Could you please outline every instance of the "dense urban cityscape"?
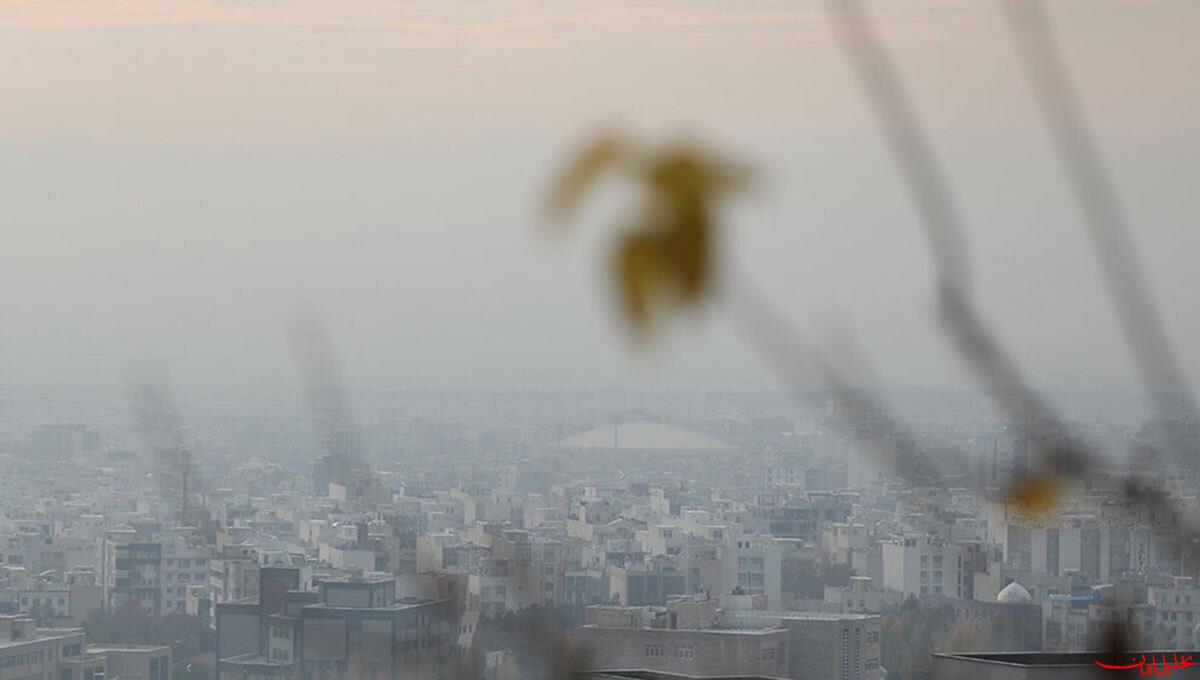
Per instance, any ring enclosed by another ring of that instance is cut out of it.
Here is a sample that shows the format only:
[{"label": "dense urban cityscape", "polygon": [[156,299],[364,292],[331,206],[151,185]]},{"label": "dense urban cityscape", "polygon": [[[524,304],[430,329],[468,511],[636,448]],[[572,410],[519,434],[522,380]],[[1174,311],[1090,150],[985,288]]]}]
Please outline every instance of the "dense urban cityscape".
[{"label": "dense urban cityscape", "polygon": [[[1176,528],[1121,499],[1115,481],[1125,473],[1119,464],[1083,478],[1069,508],[1053,521],[1020,515],[994,493],[1026,465],[1030,442],[998,425],[982,406],[934,392],[908,395],[921,424],[916,445],[936,457],[950,481],[937,489],[902,482],[908,456],[884,425],[849,433],[830,425],[845,404],[835,395],[812,395],[806,410],[773,393],[387,393],[355,395],[356,416],[318,411],[310,418],[268,418],[264,411],[301,414],[296,405],[223,399],[186,400],[194,425],[156,396],[140,402],[162,408],[141,418],[77,398],[65,402],[81,422],[28,423],[23,419],[64,410],[43,395],[37,409],[14,407],[32,396],[10,390],[0,444],[0,656],[5,680],[188,679],[547,677],[566,654],[593,678],[648,677],[884,678],[961,677],[949,664],[982,663],[970,653],[1097,651],[1117,626],[1135,649],[1194,649],[1200,630],[1200,562],[1190,560]],[[1105,415],[1113,406],[1097,396],[1076,426],[1110,448],[1135,448],[1146,428]],[[1194,470],[1165,477],[1168,486],[1189,499]]]}]

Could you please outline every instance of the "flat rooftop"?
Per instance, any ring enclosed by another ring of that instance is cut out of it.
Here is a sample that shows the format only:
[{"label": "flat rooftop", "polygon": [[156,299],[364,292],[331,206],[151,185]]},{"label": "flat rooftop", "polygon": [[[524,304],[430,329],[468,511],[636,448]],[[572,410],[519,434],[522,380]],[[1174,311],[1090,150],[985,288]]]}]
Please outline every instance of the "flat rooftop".
[{"label": "flat rooftop", "polygon": [[1105,652],[1022,652],[990,653],[934,653],[932,657],[972,661],[976,663],[1031,668],[1062,667],[1094,667],[1096,661],[1114,664],[1126,664],[1135,658],[1165,657],[1169,658],[1190,656],[1194,659],[1200,659],[1200,651],[1190,650],[1160,650],[1148,651],[1138,650],[1115,655]]},{"label": "flat rooftop", "polygon": [[767,619],[829,621],[858,621],[879,618],[880,615],[866,614],[815,612],[784,611],[744,610],[722,610],[722,615],[740,618]]},{"label": "flat rooftop", "polygon": [[717,627],[705,628],[660,628],[621,626],[603,626],[595,624],[585,624],[578,629],[583,630],[629,630],[650,633],[662,632],[684,634],[703,634],[757,636],[771,635],[786,632],[785,628],[774,626],[746,628]]},{"label": "flat rooftop", "polygon": [[98,644],[87,644],[84,650],[90,653],[103,653],[115,651],[120,652],[153,652],[171,649],[168,645],[147,645],[125,644],[96,643]]},{"label": "flat rooftop", "polygon": [[364,606],[342,605],[332,605],[325,602],[319,602],[301,605],[301,609],[312,610],[353,611],[400,611],[420,607],[443,600],[431,599],[403,598],[386,605]]},{"label": "flat rooftop", "polygon": [[60,639],[66,637],[83,633],[83,629],[68,628],[54,629],[39,628],[34,636],[27,638],[16,639],[6,638],[0,638],[0,650],[18,647],[24,645]]},{"label": "flat rooftop", "polygon": [[293,663],[283,663],[271,660],[261,653],[249,653],[220,659],[220,664],[245,667],[278,668],[282,669],[292,667]]},{"label": "flat rooftop", "polygon": [[631,670],[594,671],[583,672],[582,676],[596,680],[728,680],[786,680],[775,676],[747,675],[725,676],[699,676],[679,674],[659,671],[633,669]]}]

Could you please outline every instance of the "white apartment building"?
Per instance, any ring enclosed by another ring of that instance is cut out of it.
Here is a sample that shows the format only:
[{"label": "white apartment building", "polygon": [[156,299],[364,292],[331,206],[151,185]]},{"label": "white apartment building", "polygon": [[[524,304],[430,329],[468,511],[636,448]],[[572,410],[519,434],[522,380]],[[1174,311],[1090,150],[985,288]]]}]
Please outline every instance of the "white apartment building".
[{"label": "white apartment building", "polygon": [[782,550],[769,539],[755,538],[743,538],[723,547],[720,552],[721,564],[721,594],[728,594],[737,590],[746,595],[765,595],[767,602],[767,608],[771,610],[782,610]]},{"label": "white apartment building", "polygon": [[189,587],[198,584],[207,586],[209,581],[209,551],[205,546],[195,545],[180,536],[167,537],[162,541],[161,588],[161,609],[163,614],[186,613],[187,597]]},{"label": "white apartment building", "polygon": [[906,535],[881,544],[883,587],[902,592],[907,596],[940,595],[955,598],[964,597],[964,575],[970,572],[964,569],[964,548],[947,542],[935,535]]}]

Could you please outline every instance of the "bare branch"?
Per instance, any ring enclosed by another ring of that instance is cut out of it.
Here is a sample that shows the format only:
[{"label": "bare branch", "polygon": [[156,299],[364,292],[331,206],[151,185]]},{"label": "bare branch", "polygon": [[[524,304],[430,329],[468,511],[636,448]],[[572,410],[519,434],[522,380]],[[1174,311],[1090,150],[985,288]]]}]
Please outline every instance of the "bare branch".
[{"label": "bare branch", "polygon": [[[959,211],[948,182],[898,72],[857,0],[829,0],[828,5],[837,35],[863,87],[906,186],[916,205],[937,271],[937,300],[941,325],[955,349],[1010,422],[1032,441],[1043,453],[1043,463],[1050,463],[1052,473],[1080,472],[1090,455],[1083,444],[1070,435],[1060,417],[1030,386],[1013,361],[971,303],[972,278],[965,233]],[[1047,432],[1053,444],[1047,447]]]},{"label": "bare branch", "polygon": [[[1152,402],[1156,417],[1162,422],[1196,421],[1196,406],[1149,289],[1112,174],[1103,157],[1062,54],[1044,6],[1040,0],[1004,0],[1004,6],[1016,48],[1060,162],[1085,218],[1094,252],[1102,271],[1104,285]],[[1188,458],[1195,461],[1196,451],[1187,451]]]}]

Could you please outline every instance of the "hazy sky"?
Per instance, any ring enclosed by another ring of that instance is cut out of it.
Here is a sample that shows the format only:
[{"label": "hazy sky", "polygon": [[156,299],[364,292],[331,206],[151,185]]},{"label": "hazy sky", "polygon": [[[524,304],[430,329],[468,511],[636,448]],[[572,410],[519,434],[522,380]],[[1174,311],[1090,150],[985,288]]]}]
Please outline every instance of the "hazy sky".
[{"label": "hazy sky", "polygon": [[[718,318],[677,330],[654,356],[636,360],[626,349],[610,314],[599,258],[615,212],[611,201],[598,205],[575,238],[547,241],[533,223],[539,195],[557,159],[595,124],[615,122],[651,139],[687,130],[755,163],[764,179],[757,193],[737,204],[727,225],[732,253],[804,327],[832,313],[852,322],[886,378],[896,384],[957,385],[963,374],[931,324],[929,262],[921,233],[848,67],[834,48],[820,5],[799,0],[374,2],[288,0],[0,1],[0,383],[112,383],[134,357],[149,354],[165,361],[182,389],[294,387],[284,322],[297,303],[324,308],[355,384],[366,386],[761,386],[770,381]],[[875,17],[898,58],[963,200],[983,301],[992,320],[1041,386],[1132,387],[1135,381],[1080,223],[1017,68],[998,5],[978,0],[879,1]],[[1200,2],[1080,0],[1052,4],[1065,47],[1119,180],[1174,339],[1195,380],[1200,377],[1196,214],[1200,139]]]}]

